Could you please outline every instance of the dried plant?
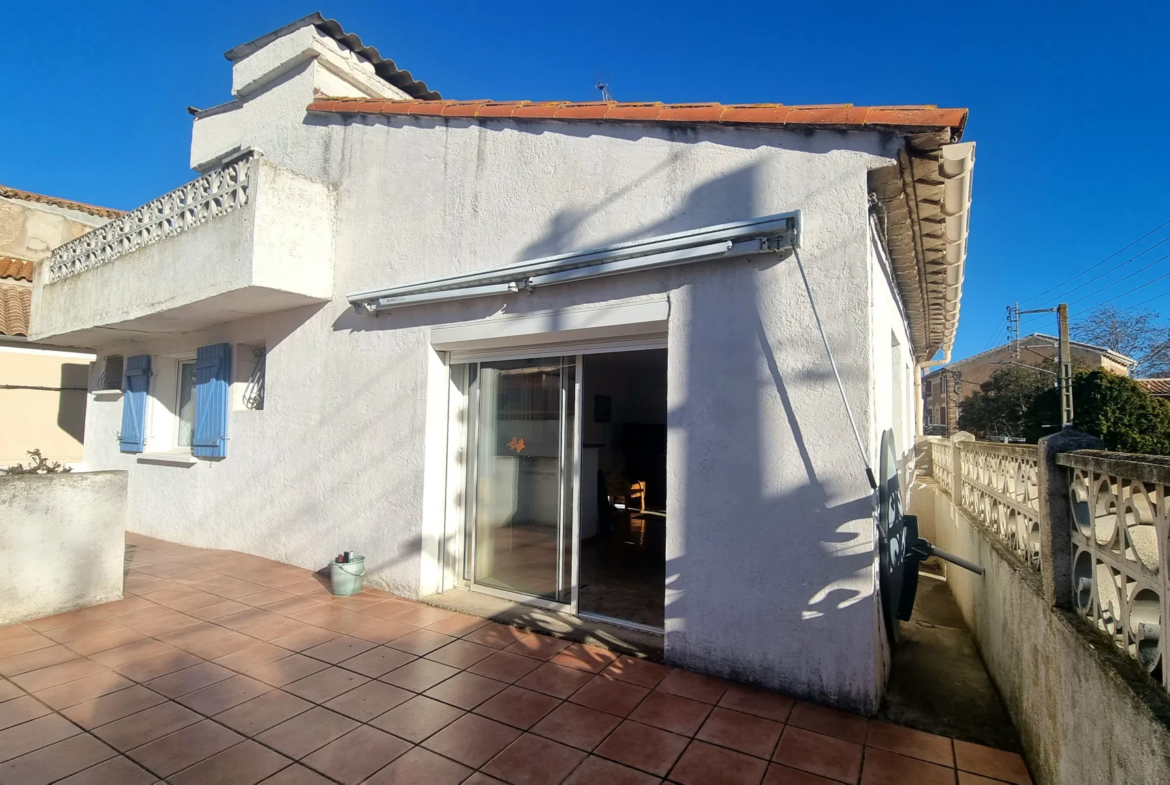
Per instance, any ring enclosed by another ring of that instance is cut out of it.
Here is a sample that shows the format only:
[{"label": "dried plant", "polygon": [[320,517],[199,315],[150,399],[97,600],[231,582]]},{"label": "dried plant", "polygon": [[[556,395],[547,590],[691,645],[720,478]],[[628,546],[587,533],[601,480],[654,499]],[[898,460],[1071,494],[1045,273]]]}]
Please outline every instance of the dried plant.
[{"label": "dried plant", "polygon": [[12,475],[37,474],[42,475],[51,474],[68,473],[72,471],[71,467],[64,466],[56,461],[50,462],[43,457],[39,448],[27,452],[31,460],[27,467],[19,463],[5,468],[0,468],[0,473],[6,473]]}]

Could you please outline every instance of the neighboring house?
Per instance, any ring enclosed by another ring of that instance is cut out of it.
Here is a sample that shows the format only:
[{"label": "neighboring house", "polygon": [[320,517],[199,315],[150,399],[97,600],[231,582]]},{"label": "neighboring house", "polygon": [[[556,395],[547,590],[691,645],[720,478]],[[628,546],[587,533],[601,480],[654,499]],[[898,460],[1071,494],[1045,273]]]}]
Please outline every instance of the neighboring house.
[{"label": "neighboring house", "polygon": [[[999,370],[1017,363],[1023,365],[1042,366],[1053,372],[1060,343],[1057,337],[1039,333],[1034,333],[997,347],[949,364],[922,377],[923,421],[928,431],[937,431],[945,435],[955,433],[962,401],[975,392]],[[1107,348],[1076,341],[1070,341],[1073,361],[1077,368],[1100,369],[1127,376],[1136,363],[1133,359]]]},{"label": "neighboring house", "polygon": [[89,367],[94,357],[91,352],[47,344],[31,344],[28,339],[34,275],[38,264],[50,251],[121,214],[121,212],[0,186],[0,467],[29,460],[27,452],[38,448],[48,458],[67,463],[81,462]]},{"label": "neighboring house", "polygon": [[1145,378],[1134,380],[1153,396],[1164,399],[1170,399],[1170,378]]},{"label": "neighboring house", "polygon": [[[231,51],[233,100],[195,114],[190,161],[201,178],[54,252],[34,291],[34,337],[94,347],[101,356],[90,384],[124,357],[125,392],[91,402],[85,444],[88,467],[128,470],[131,529],[173,541],[242,551],[316,569],[344,549],[365,554],[369,584],[411,597],[485,595],[660,632],[670,662],[866,711],[877,710],[890,664],[877,587],[875,501],[858,448],[877,471],[883,434],[891,435],[900,468],[907,472],[914,439],[914,378],[920,365],[953,344],[963,277],[974,150],[962,138],[966,109],[447,101],[334,23],[313,15]],[[859,431],[855,439],[792,248],[796,244]]]}]

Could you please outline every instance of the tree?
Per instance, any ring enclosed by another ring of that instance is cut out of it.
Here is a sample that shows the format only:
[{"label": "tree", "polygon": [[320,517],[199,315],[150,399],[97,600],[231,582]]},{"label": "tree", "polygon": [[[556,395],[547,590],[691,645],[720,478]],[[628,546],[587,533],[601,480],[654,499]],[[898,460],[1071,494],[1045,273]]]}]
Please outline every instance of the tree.
[{"label": "tree", "polygon": [[1162,322],[1157,314],[1151,311],[1123,312],[1111,305],[1094,311],[1073,326],[1073,339],[1108,348],[1137,360],[1137,366],[1130,372],[1137,378],[1170,376],[1170,326]]},{"label": "tree", "polygon": [[[1076,371],[1073,380],[1074,422],[1076,429],[1098,436],[1109,450],[1156,455],[1170,455],[1170,404],[1151,395],[1132,379],[1103,370]],[[1047,388],[1040,391],[1030,404],[1024,417],[1024,430],[1027,440],[1034,443],[1041,437],[1055,432],[1060,426],[1060,395],[1055,388]]]},{"label": "tree", "polygon": [[[1005,436],[1020,437],[1025,436],[1025,416],[1031,404],[1042,391],[1053,387],[1055,378],[1052,374],[1025,367],[1010,365],[998,370],[973,393],[961,402],[958,420],[958,428],[970,432],[980,439],[986,439]],[[1055,368],[1049,362],[1050,367],[1038,366],[1052,372]]]}]

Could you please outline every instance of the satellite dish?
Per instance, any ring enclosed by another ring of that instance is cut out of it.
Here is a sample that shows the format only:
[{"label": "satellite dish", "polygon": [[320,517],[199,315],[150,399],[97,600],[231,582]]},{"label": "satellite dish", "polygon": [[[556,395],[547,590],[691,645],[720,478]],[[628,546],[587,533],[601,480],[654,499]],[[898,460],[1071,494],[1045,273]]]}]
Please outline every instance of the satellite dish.
[{"label": "satellite dish", "polygon": [[917,517],[904,514],[902,493],[892,430],[885,430],[881,439],[878,490],[878,510],[879,586],[883,618],[891,645],[898,643],[900,621],[907,621],[911,618],[917,589],[920,563],[933,555],[979,575],[984,575],[984,568],[933,546],[929,541],[919,536]]}]

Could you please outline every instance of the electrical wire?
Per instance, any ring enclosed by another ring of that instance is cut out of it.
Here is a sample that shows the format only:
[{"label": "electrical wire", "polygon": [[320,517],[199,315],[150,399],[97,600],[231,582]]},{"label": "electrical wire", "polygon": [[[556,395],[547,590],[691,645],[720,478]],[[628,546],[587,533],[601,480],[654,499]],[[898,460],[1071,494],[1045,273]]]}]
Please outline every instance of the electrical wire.
[{"label": "electrical wire", "polygon": [[1170,253],[1119,279],[1113,283],[1103,287],[1090,294],[1070,302],[1069,305],[1075,304],[1087,299],[1090,299],[1111,288],[1139,274],[1165,260],[1170,258]]},{"label": "electrical wire", "polygon": [[[1057,296],[1059,298],[1066,298],[1071,294],[1105,277],[1115,273],[1123,267],[1136,260],[1142,256],[1165,243],[1170,242],[1170,235],[1157,243],[1089,280]],[[1158,262],[1170,257],[1170,256],[1164,256],[1127,277],[1132,277],[1132,275],[1142,272]],[[1127,278],[1123,278],[1109,286],[1111,286]]]},{"label": "electrical wire", "polygon": [[1064,281],[1025,300],[1022,304],[1026,304],[1034,301],[1049,293],[1057,290],[1077,279],[1107,262],[1160,230],[1170,224],[1170,219],[1167,220],[1140,237],[1096,263],[1077,274],[1072,276]]},{"label": "electrical wire", "polygon": [[1097,310],[1107,304],[1134,292],[1138,291],[1155,282],[1170,277],[1170,272],[1167,272],[1147,282],[1136,287],[1092,306],[1092,310]]}]

